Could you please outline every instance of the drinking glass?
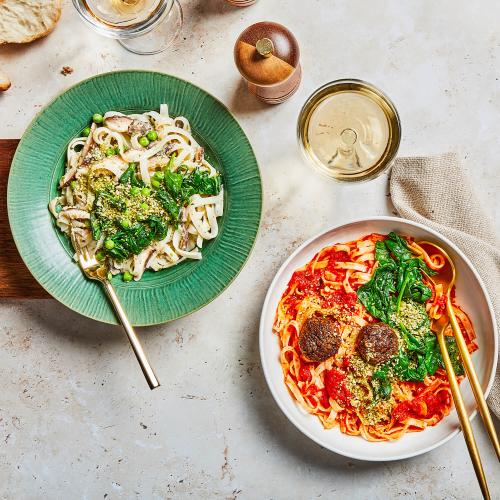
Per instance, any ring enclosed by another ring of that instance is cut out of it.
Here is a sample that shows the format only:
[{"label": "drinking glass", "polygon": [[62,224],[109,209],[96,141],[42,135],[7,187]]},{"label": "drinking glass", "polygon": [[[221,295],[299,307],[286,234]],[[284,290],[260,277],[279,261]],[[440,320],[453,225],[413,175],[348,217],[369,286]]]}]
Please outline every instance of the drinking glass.
[{"label": "drinking glass", "polygon": [[84,20],[88,24],[99,34],[117,39],[120,44],[133,53],[145,55],[154,54],[161,52],[168,48],[178,35],[181,29],[183,20],[182,10],[178,0],[73,0],[74,6]]},{"label": "drinking glass", "polygon": [[255,3],[258,0],[227,0],[227,2],[238,7],[246,7],[251,5]]},{"label": "drinking glass", "polygon": [[388,96],[371,84],[357,79],[344,79],[330,82],[316,90],[308,99],[300,112],[297,129],[298,137],[302,152],[312,165],[322,173],[335,180],[348,181],[358,181],[372,179],[390,167],[396,156],[401,138],[401,124],[397,110]]}]

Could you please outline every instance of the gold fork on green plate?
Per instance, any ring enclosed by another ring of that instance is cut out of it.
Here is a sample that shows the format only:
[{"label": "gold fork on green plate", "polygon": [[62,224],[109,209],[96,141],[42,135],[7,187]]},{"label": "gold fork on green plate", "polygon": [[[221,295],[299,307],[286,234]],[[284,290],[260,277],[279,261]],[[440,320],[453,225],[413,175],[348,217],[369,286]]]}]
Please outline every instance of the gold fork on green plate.
[{"label": "gold fork on green plate", "polygon": [[84,248],[81,252],[77,252],[79,264],[82,270],[88,278],[98,281],[103,285],[107,295],[113,306],[117,316],[126,333],[132,348],[150,388],[154,389],[161,386],[136,334],[126,314],[108,277],[108,269]]}]

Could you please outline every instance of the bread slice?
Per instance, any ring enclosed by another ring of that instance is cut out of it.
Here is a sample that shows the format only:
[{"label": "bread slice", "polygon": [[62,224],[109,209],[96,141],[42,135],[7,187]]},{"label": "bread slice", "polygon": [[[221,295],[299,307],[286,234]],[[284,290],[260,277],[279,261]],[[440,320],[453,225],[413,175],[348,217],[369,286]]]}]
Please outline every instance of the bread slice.
[{"label": "bread slice", "polygon": [[0,91],[5,91],[9,89],[11,85],[11,83],[7,75],[0,69]]},{"label": "bread slice", "polygon": [[61,14],[61,6],[62,0],[0,0],[0,44],[9,43],[27,43],[45,36],[53,30]]}]

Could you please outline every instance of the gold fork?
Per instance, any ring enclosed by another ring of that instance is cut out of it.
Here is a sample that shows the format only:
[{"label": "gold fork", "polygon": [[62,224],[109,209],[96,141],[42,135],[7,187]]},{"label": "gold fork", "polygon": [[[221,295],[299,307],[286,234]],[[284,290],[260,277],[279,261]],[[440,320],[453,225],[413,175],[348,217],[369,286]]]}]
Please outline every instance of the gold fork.
[{"label": "gold fork", "polygon": [[452,259],[442,247],[434,243],[426,241],[421,241],[417,244],[425,244],[436,248],[446,260],[449,265],[449,269],[429,278],[435,283],[439,283],[443,285],[443,291],[446,298],[446,307],[447,315],[449,319],[463,365],[477,403],[478,409],[481,416],[490,439],[493,445],[498,460],[500,460],[500,444],[486,401],[467,346],[463,336],[454,311],[451,300],[451,292],[456,281],[456,269]]},{"label": "gold fork", "polygon": [[451,360],[448,351],[445,338],[445,332],[450,324],[447,316],[443,315],[438,320],[434,320],[431,327],[436,334],[448,379],[453,399],[465,440],[478,481],[484,499],[488,500],[491,498],[489,492],[486,478],[477,445],[462,396],[459,387]]},{"label": "gold fork", "polygon": [[126,333],[132,348],[150,388],[154,389],[161,386],[152,368],[137,336],[124,310],[108,277],[108,270],[105,265],[98,261],[95,257],[91,256],[85,247],[81,252],[77,252],[79,264],[82,270],[88,278],[99,281],[103,286],[113,306],[117,316]]}]

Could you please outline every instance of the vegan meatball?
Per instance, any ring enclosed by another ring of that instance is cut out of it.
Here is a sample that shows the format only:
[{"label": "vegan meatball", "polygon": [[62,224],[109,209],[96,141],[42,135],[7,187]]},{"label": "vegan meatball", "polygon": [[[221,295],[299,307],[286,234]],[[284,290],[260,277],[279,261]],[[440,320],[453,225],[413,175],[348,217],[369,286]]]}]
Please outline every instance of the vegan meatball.
[{"label": "vegan meatball", "polygon": [[368,363],[375,365],[384,363],[398,353],[398,338],[394,330],[384,323],[377,323],[364,326],[359,332],[357,342],[357,349],[360,356]]},{"label": "vegan meatball", "polygon": [[321,362],[336,354],[340,346],[341,340],[341,336],[338,322],[329,318],[317,317],[310,317],[304,322],[299,334],[299,346],[303,356],[307,361],[314,362]]}]

